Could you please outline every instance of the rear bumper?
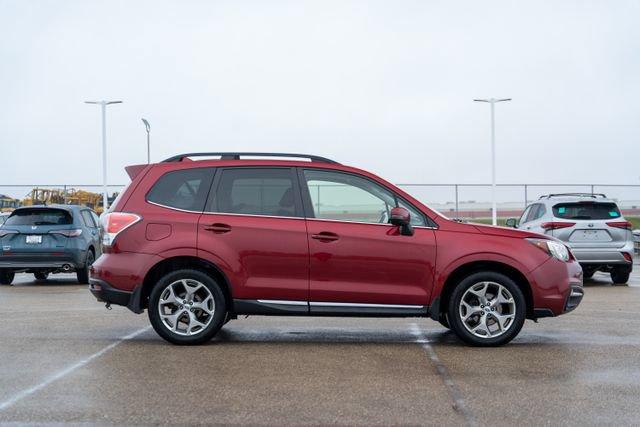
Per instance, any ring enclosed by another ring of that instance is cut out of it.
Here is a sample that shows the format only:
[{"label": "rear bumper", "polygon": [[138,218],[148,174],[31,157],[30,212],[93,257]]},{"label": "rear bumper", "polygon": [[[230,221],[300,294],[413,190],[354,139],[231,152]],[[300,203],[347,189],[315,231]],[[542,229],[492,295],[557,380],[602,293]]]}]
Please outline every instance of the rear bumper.
[{"label": "rear bumper", "polygon": [[143,311],[140,307],[140,287],[137,287],[133,292],[125,291],[114,288],[106,282],[98,279],[91,278],[89,288],[90,291],[99,302],[104,302],[108,304],[113,304],[127,307],[128,308],[135,313],[142,313]]},{"label": "rear bumper", "polygon": [[633,257],[634,253],[634,243],[630,241],[623,246],[618,248],[586,247],[571,247],[572,252],[580,264],[605,264],[609,265],[618,264],[629,264],[633,263],[624,258],[623,254],[626,253]]},{"label": "rear bumper", "polygon": [[85,259],[87,251],[79,251],[49,252],[35,252],[31,253],[9,252],[6,251],[0,252],[0,269],[11,269],[15,270],[36,269],[61,269],[65,266],[70,266],[73,270],[84,266]]}]

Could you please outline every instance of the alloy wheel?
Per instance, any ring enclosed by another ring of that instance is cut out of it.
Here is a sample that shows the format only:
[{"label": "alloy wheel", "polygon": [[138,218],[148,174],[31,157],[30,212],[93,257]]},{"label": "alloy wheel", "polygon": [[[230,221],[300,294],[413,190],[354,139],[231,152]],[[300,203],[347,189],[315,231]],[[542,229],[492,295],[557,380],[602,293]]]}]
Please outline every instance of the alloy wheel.
[{"label": "alloy wheel", "polygon": [[158,304],[158,311],[163,325],[172,333],[183,336],[193,336],[202,333],[212,321],[215,308],[215,304],[214,297],[210,290],[202,283],[193,279],[181,279],[166,286],[162,292]]},{"label": "alloy wheel", "polygon": [[513,296],[506,287],[498,283],[489,281],[483,281],[470,286],[465,292],[460,300],[459,309],[459,315],[465,328],[474,335],[481,338],[494,338],[504,334],[514,323],[516,312],[516,304]]}]

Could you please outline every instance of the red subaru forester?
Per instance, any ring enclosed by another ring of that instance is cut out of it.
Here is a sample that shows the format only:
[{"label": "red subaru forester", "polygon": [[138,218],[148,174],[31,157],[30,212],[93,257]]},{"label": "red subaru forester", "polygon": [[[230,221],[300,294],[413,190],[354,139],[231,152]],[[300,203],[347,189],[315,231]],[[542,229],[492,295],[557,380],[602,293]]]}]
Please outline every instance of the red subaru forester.
[{"label": "red subaru forester", "polygon": [[137,314],[147,309],[150,321],[159,335],[174,344],[198,344],[210,340],[226,322],[240,315],[430,317],[456,333],[464,342],[482,347],[506,344],[518,334],[525,320],[559,315],[575,309],[583,297],[582,270],[565,244],[546,236],[506,228],[461,223],[445,218],[395,186],[370,173],[317,156],[274,153],[196,153],[176,156],[158,164],[126,167],[132,181],[103,217],[104,253],[91,267],[90,289],[99,301],[126,306]]}]

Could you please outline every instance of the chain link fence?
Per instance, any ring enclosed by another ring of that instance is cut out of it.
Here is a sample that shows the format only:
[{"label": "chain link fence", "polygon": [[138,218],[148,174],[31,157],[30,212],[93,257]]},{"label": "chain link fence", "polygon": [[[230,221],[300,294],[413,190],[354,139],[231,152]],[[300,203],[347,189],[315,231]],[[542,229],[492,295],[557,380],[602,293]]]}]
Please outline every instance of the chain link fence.
[{"label": "chain link fence", "polygon": [[[543,195],[561,193],[584,193],[591,194],[602,193],[616,201],[625,216],[640,216],[640,185],[626,184],[496,184],[496,194],[498,217],[503,218],[519,216],[528,204]],[[491,217],[491,184],[435,184],[401,183],[398,186],[432,208],[449,217],[465,219],[482,219]],[[71,195],[78,190],[101,194],[103,190],[102,185],[88,184],[24,184],[20,185],[0,185],[0,194],[16,200],[18,204],[32,195],[33,189],[57,190],[64,203],[73,203]],[[125,184],[119,185],[114,184],[107,187],[110,199],[124,188]]]}]

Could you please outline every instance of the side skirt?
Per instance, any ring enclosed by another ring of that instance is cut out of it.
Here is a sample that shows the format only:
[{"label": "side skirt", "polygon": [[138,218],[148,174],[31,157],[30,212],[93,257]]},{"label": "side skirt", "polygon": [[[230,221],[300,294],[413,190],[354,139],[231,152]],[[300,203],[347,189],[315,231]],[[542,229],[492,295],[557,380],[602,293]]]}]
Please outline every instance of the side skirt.
[{"label": "side skirt", "polygon": [[377,304],[355,303],[315,302],[279,300],[258,300],[234,299],[234,315],[252,315],[301,316],[307,315],[314,316],[372,317],[429,317],[429,307],[417,305]]}]

